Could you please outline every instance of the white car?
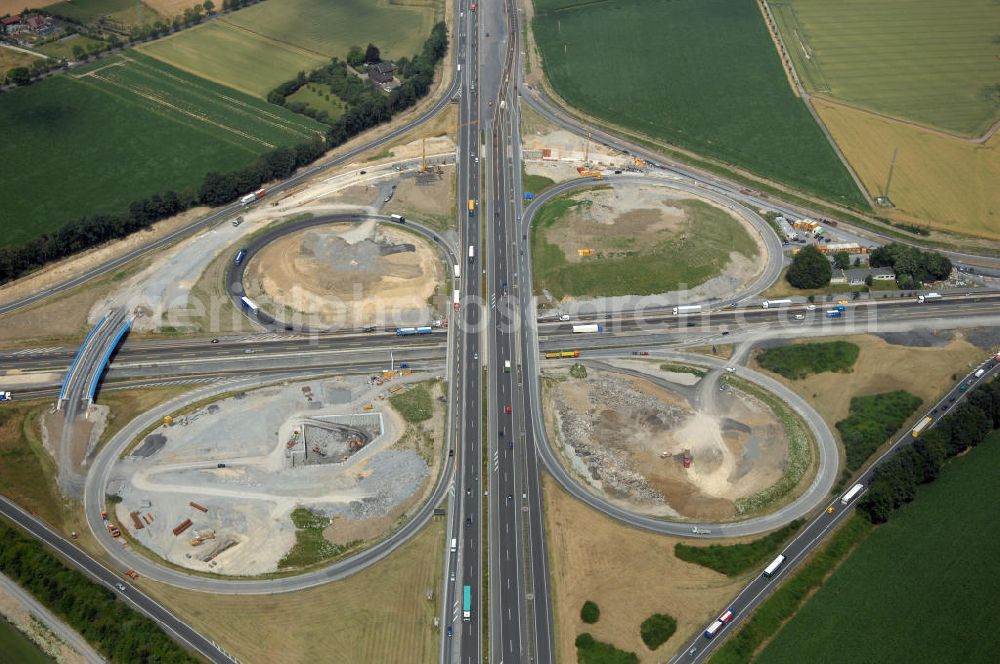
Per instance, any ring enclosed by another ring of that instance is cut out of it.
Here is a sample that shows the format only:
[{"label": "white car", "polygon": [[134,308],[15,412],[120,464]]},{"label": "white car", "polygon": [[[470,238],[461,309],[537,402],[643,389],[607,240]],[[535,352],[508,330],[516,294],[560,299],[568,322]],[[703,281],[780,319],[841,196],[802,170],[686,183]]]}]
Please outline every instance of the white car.
[{"label": "white car", "polygon": [[571,317],[567,314],[563,314],[559,316],[559,320],[562,321],[569,321]]},{"label": "white car", "polygon": [[806,306],[806,309],[810,311],[816,310],[816,305],[812,304],[810,304]]},{"label": "white car", "polygon": [[733,374],[737,373],[736,372],[736,368],[731,366],[725,368],[726,372]]},{"label": "white car", "polygon": [[794,317],[795,320],[802,320],[806,317],[802,314],[795,314]]}]

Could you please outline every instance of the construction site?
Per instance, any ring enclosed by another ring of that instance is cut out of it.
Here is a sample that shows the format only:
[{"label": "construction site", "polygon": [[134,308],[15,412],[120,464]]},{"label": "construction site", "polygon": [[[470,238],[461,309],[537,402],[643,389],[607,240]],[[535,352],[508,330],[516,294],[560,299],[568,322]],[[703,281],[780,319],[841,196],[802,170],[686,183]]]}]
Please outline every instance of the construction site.
[{"label": "construction site", "polygon": [[736,501],[774,485],[782,476],[788,455],[785,429],[768,406],[755,397],[722,384],[722,390],[705,381],[702,369],[623,360],[591,361],[570,373],[568,366],[543,370],[543,402],[547,430],[564,465],[588,488],[604,498],[631,511],[664,518],[721,521],[737,519]]},{"label": "construction site", "polygon": [[274,386],[227,395],[187,413],[169,417],[153,431],[146,434],[116,463],[106,488],[110,514],[107,525],[110,531],[123,530],[136,542],[176,566],[224,575],[249,576],[278,571],[298,539],[291,513],[299,507],[330,523],[322,530],[325,541],[352,549],[382,538],[426,496],[438,471],[445,408],[439,403],[429,435],[430,450],[406,443],[414,437],[413,427],[390,405],[389,397],[414,389],[426,389],[418,376],[406,371],[375,376],[350,376]]},{"label": "construction site", "polygon": [[389,225],[369,221],[357,224],[334,224],[295,232],[279,238],[265,247],[250,260],[244,278],[244,286],[248,296],[273,315],[285,312],[305,315],[317,325],[350,327],[391,324],[423,324],[448,306],[442,301],[436,309],[430,303],[440,287],[445,272],[435,248],[420,236]]}]

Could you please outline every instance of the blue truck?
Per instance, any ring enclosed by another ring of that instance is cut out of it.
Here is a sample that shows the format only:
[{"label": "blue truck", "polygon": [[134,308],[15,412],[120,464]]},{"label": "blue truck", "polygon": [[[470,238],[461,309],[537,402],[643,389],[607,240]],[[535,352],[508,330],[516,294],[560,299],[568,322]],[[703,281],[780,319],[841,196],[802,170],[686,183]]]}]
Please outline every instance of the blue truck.
[{"label": "blue truck", "polygon": [[397,328],[395,332],[396,336],[408,336],[422,334],[431,334],[434,330],[428,326],[423,326],[421,327],[409,327]]},{"label": "blue truck", "polygon": [[825,317],[833,319],[834,318],[839,318],[843,317],[843,310],[833,309],[835,310],[829,310],[824,312]]}]

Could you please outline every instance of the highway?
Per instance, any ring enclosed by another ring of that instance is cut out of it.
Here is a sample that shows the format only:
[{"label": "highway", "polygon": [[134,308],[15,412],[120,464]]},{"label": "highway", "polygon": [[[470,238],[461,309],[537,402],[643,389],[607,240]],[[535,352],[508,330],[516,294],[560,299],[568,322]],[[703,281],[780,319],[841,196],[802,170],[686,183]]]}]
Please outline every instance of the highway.
[{"label": "highway", "polygon": [[[481,274],[482,246],[480,229],[481,185],[479,162],[480,146],[480,98],[477,86],[480,41],[478,15],[470,10],[469,3],[462,0],[455,6],[458,12],[457,61],[460,90],[456,196],[457,226],[460,230],[459,268],[462,274],[460,286],[460,310],[456,316],[459,328],[458,345],[452,356],[460,402],[452,417],[457,446],[458,470],[454,505],[451,510],[450,536],[457,540],[456,552],[448,552],[448,580],[445,587],[446,610],[442,618],[445,624],[442,636],[442,662],[480,663],[483,645],[482,608],[486,601],[482,563],[482,527],[483,515],[481,499],[482,437],[482,378],[479,354],[483,347],[482,338]],[[470,595],[469,614],[465,616],[463,603],[466,586]],[[468,201],[475,201],[475,211],[469,211]]]},{"label": "highway", "polygon": [[[743,217],[765,240],[766,264],[752,284],[726,298],[702,303],[711,310],[699,316],[675,316],[666,302],[638,301],[639,311],[575,311],[573,322],[537,319],[528,240],[533,215],[551,198],[595,183],[590,178],[560,182],[522,208],[520,105],[522,100],[547,119],[582,136],[590,129],[522,81],[520,10],[512,0],[471,8],[470,0],[455,5],[455,77],[437,101],[411,121],[336,158],[319,162],[268,188],[269,198],[395,139],[435,116],[458,95],[457,200],[458,251],[430,228],[407,224],[439,246],[446,261],[461,266],[461,307],[450,328],[425,337],[396,337],[391,331],[319,333],[301,321],[253,317],[269,334],[203,339],[125,342],[105,376],[108,388],[188,379],[214,382],[156,407],[122,428],[95,457],[87,475],[84,503],[89,527],[119,565],[166,583],[207,592],[255,594],[296,591],[348,576],[381,560],[419,531],[446,500],[448,521],[441,595],[441,662],[554,662],[552,614],[539,464],[579,500],[625,523],[657,532],[691,536],[691,526],[634,515],[590,492],[566,472],[546,436],[541,407],[540,371],[545,350],[582,349],[588,362],[653,347],[655,358],[693,358],[667,346],[736,343],[738,363],[757,340],[855,332],[948,318],[947,327],[997,316],[1000,293],[949,297],[925,306],[902,300],[851,303],[843,319],[831,321],[801,305],[780,309],[737,308],[778,280],[785,259],[780,242],[763,219],[740,202],[800,217],[823,215],[744,192],[740,185],[660,157],[601,130],[593,131],[596,140],[655,164],[651,174],[611,176],[602,184],[660,184],[705,197]],[[99,517],[111,468],[121,450],[145,428],[190,401],[272,382],[340,372],[368,373],[383,368],[389,350],[423,370],[446,371],[449,378],[448,458],[430,499],[411,520],[382,543],[323,569],[292,577],[244,580],[202,577],[162,566],[135,552],[115,545]],[[740,368],[741,376],[779,394],[812,428],[820,449],[819,472],[803,496],[773,514],[733,524],[697,524],[701,537],[712,538],[758,533],[810,514],[825,504],[837,475],[837,447],[827,427],[805,401],[773,379]],[[75,416],[110,334],[100,325],[92,349],[85,343],[75,369],[73,349],[0,351],[3,368],[27,373],[67,371],[67,417]],[[821,511],[786,549],[788,561],[775,578],[755,578],[732,602],[738,624],[851,510],[834,501],[834,512]],[[222,222],[244,209],[233,203],[173,233],[47,289],[0,306],[0,316],[65,291]],[[0,510],[110,588],[120,578],[14,505],[0,500]],[[180,640],[215,662],[229,660],[223,651],[131,586],[123,596]],[[386,223],[384,216],[332,215],[287,225],[255,238],[247,247],[251,254],[280,235],[313,225],[372,218]],[[696,637],[675,661],[702,662],[719,642]],[[246,260],[227,271],[228,291],[238,304]],[[714,386],[727,362],[699,355],[697,362],[712,368],[705,385]],[[606,326],[603,334],[573,334],[572,323],[595,321]],[[18,398],[56,395],[48,383],[18,392]],[[946,251],[955,260],[1000,265],[995,259]],[[472,599],[468,619],[462,616],[463,588],[468,586]],[[895,239],[862,228],[855,232],[884,241]],[[955,387],[938,407],[963,396]],[[887,454],[913,440],[904,434]],[[860,481],[870,483],[872,469]]]},{"label": "highway", "polygon": [[[819,547],[835,527],[854,512],[860,494],[845,506],[840,494],[827,501],[825,510],[820,511],[780,553],[787,559],[770,578],[762,574],[751,580],[730,603],[727,607],[720,607],[718,615],[728,608],[735,614],[733,620],[716,636],[710,640],[699,634],[693,637],[685,648],[671,660],[673,664],[694,664],[706,661],[714,650],[720,646],[727,636],[735,632],[742,621],[746,619],[807,556]],[[972,387],[1000,373],[1000,364],[988,362],[980,366],[988,370],[979,380],[973,376],[975,369],[959,379],[945,395],[925,413],[935,417],[935,423],[948,412],[958,406],[971,391],[960,391],[960,386]],[[913,432],[908,430],[897,438],[889,448],[872,463],[856,481],[866,487],[870,486],[876,470],[880,464],[906,446],[914,442]]]}]

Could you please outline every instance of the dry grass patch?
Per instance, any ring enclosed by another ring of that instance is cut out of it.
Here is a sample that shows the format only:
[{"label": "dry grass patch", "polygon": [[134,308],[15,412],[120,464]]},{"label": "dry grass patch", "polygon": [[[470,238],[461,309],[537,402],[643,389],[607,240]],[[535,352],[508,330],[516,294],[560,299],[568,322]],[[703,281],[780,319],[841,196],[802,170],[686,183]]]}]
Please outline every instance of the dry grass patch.
[{"label": "dry grass patch", "polygon": [[140,578],[138,585],[247,664],[280,662],[436,662],[438,631],[432,625],[439,606],[439,597],[430,602],[424,597],[428,589],[438,589],[442,560],[445,522],[435,519],[415,537],[379,563],[346,579],[299,592],[260,596],[214,595],[179,589]]},{"label": "dry grass patch", "polygon": [[[658,535],[628,527],[595,511],[570,496],[547,474],[544,480],[547,538],[556,634],[556,660],[562,662],[574,661],[576,635],[586,630],[596,639],[637,654],[641,662],[663,662],[681,647],[690,634],[703,627],[741,587],[743,579],[731,579],[714,571],[678,560],[672,551],[679,538]],[[640,624],[653,613],[667,613],[677,618],[678,632],[654,653],[642,642]],[[586,626],[580,619],[580,608],[587,599],[600,606],[600,621]]]},{"label": "dry grass patch", "polygon": [[894,151],[898,149],[889,196],[896,208],[882,211],[892,220],[915,223],[946,231],[992,239],[1000,239],[1000,177],[1000,137],[996,134],[982,145],[815,97],[813,104],[835,140],[863,182],[869,193],[874,196],[882,193]]},{"label": "dry grass patch", "polygon": [[755,358],[751,361],[752,368],[764,372],[782,382],[805,399],[823,418],[839,439],[834,424],[849,415],[850,399],[855,396],[876,394],[898,390],[905,390],[921,398],[925,405],[940,396],[944,386],[951,383],[951,374],[963,372],[971,362],[982,358],[983,351],[962,338],[957,337],[944,347],[916,347],[891,344],[878,337],[870,335],[824,338],[824,341],[844,340],[856,344],[861,350],[851,373],[832,373],[814,374],[798,380],[790,380],[761,368]]}]

